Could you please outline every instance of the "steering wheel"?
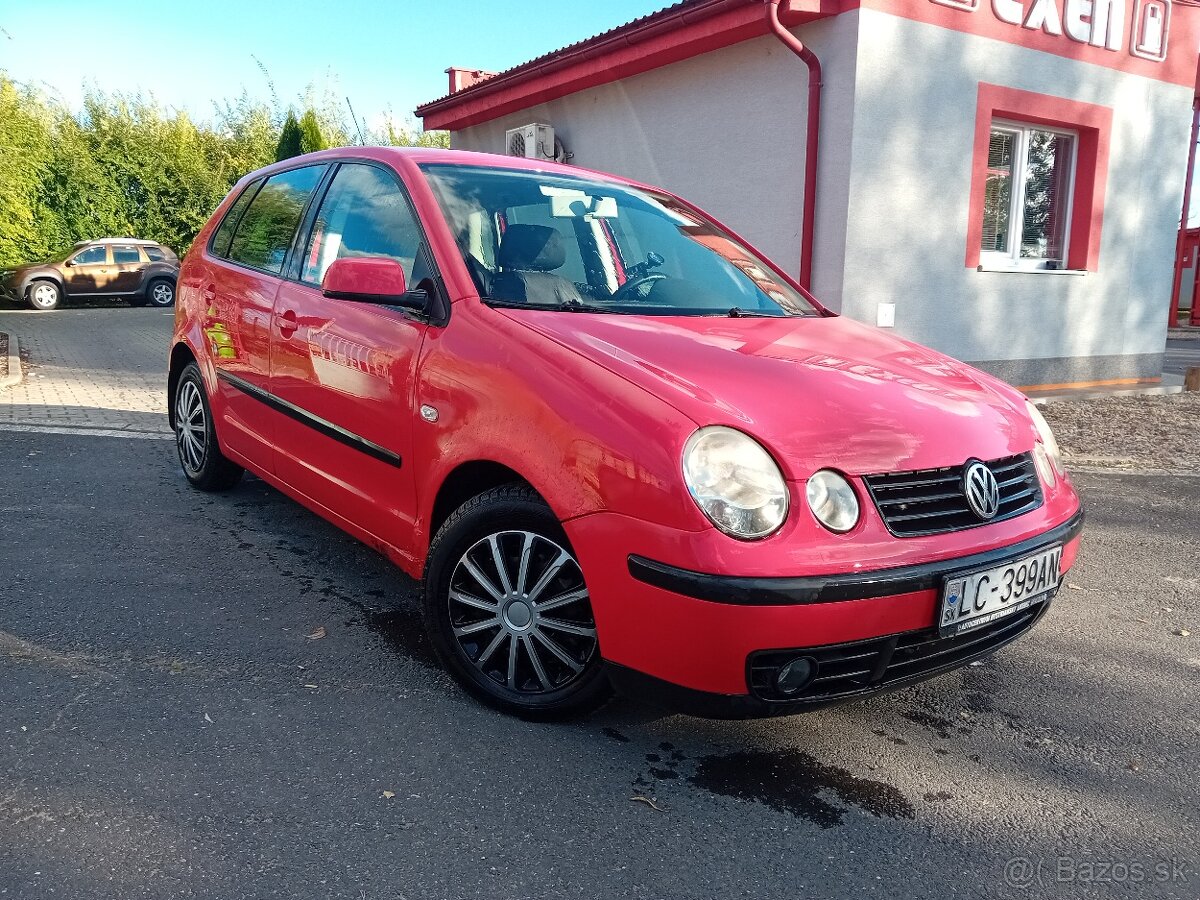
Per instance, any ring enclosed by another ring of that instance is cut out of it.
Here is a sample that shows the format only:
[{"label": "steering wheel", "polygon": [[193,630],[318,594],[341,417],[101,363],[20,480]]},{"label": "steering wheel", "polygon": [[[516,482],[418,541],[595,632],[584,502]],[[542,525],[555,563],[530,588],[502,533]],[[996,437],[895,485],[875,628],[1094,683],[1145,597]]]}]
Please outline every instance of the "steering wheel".
[{"label": "steering wheel", "polygon": [[[609,298],[609,302],[617,302],[627,299],[632,295],[637,294],[645,287],[658,281],[665,280],[668,276],[662,273],[651,272],[641,276],[632,278],[619,287]],[[639,295],[637,299],[644,299],[644,295]]]}]

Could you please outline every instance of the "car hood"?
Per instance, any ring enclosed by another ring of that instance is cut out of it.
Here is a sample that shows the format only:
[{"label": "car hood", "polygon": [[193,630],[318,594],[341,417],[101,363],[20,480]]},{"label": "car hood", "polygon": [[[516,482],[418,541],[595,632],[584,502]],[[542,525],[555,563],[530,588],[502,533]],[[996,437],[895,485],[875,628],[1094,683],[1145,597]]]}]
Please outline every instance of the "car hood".
[{"label": "car hood", "polygon": [[768,318],[657,317],[522,310],[509,313],[514,320],[604,366],[662,399],[700,425],[723,424],[746,431],[771,448],[790,479],[802,479],[818,468],[831,467],[855,475],[956,465],[971,457],[992,459],[1030,450],[1036,435],[1018,391],[960,362],[877,329],[840,317]]}]

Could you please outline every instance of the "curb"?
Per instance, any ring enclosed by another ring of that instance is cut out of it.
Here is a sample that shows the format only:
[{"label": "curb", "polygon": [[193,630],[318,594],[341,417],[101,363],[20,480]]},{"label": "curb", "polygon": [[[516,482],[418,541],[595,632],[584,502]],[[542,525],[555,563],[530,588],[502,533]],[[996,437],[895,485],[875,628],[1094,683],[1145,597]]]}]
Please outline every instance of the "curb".
[{"label": "curb", "polygon": [[7,363],[7,375],[0,382],[0,389],[12,387],[20,383],[23,379],[23,372],[20,359],[19,342],[16,336],[10,332],[0,332],[8,338]]},{"label": "curb", "polygon": [[1162,383],[1124,389],[1120,388],[1116,389],[1090,391],[1086,390],[1029,396],[1029,400],[1036,405],[1073,400],[1096,400],[1117,397],[1168,395],[1184,393],[1183,376],[1165,375]]}]

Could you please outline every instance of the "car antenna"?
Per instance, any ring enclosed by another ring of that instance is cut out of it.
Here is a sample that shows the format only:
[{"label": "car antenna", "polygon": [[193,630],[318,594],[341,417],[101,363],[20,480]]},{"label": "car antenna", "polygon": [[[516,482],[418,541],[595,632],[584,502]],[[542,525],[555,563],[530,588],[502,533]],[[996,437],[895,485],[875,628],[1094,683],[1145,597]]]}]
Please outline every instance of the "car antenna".
[{"label": "car antenna", "polygon": [[355,114],[349,97],[345,96],[346,102],[349,109],[352,120],[354,122],[361,146],[365,146],[365,140],[359,123]]}]

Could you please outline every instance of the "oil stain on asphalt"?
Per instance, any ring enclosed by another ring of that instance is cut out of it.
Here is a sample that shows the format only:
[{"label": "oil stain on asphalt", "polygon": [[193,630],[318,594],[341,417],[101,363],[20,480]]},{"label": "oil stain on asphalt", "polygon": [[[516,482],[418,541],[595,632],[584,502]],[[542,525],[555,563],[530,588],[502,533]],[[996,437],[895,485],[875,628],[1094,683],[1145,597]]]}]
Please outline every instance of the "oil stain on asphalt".
[{"label": "oil stain on asphalt", "polygon": [[832,828],[843,824],[846,809],[822,798],[821,794],[833,794],[844,803],[880,818],[915,819],[914,807],[898,789],[881,781],[858,777],[844,769],[826,764],[799,750],[790,749],[779,751],[745,751],[702,758],[690,781],[693,785],[717,794],[741,800],[754,800],[778,811],[790,813],[824,828]]},{"label": "oil stain on asphalt", "polygon": [[[808,753],[793,749],[771,751],[743,751],[701,757],[686,782],[693,787],[718,795],[744,801],[755,801],[777,811],[791,814],[827,829],[842,825],[850,807],[879,818],[911,820],[915,818],[914,806],[897,788],[881,781],[859,777],[844,769],[822,763]],[[654,795],[657,784],[683,777],[679,768],[688,759],[669,742],[662,742],[655,751],[646,754],[647,769],[636,777],[632,786],[639,795]]]}]

